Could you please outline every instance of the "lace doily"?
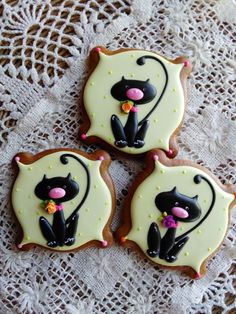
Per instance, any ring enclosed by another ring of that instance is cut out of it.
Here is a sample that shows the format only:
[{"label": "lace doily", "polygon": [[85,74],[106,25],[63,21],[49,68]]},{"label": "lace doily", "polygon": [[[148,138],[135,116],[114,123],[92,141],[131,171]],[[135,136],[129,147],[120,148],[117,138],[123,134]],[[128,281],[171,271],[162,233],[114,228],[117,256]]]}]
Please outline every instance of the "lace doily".
[{"label": "lace doily", "polygon": [[[10,204],[9,198],[13,175],[11,160],[18,151],[28,151],[35,153],[48,148],[61,147],[80,148],[87,151],[96,150],[95,144],[89,147],[82,144],[77,137],[78,130],[82,122],[80,108],[82,88],[87,75],[86,59],[91,48],[98,44],[113,49],[124,47],[133,47],[156,51],[171,58],[186,54],[194,67],[189,82],[189,99],[183,127],[179,136],[180,152],[178,157],[192,160],[207,167],[225,183],[235,183],[236,144],[236,80],[236,55],[235,50],[236,4],[234,0],[186,0],[182,1],[102,0],[79,1],[75,0],[2,0],[0,6],[1,41],[0,46],[0,93],[1,115],[0,143],[1,147],[0,164],[1,233],[0,252],[0,313],[132,313],[235,313],[236,303],[235,286],[236,274],[236,213],[233,209],[230,229],[221,249],[209,263],[206,276],[196,282],[173,271],[161,270],[136,253],[116,245],[106,250],[90,249],[76,253],[60,254],[36,248],[28,252],[18,252],[15,247],[17,228]],[[125,158],[117,159],[116,155],[112,154],[111,174],[115,182],[117,193],[117,208],[113,223],[114,231],[119,224],[120,212],[129,186],[143,167],[142,163]]]}]

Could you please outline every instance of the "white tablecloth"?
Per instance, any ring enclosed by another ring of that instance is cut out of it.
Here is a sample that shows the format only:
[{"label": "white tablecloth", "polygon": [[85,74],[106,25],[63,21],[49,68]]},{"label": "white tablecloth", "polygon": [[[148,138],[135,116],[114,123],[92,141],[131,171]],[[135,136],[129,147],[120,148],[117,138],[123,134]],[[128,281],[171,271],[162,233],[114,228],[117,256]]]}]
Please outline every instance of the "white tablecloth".
[{"label": "white tablecloth", "polygon": [[[217,255],[208,264],[207,276],[195,282],[175,271],[160,270],[138,254],[115,245],[107,250],[89,249],[77,253],[59,254],[36,248],[28,252],[18,252],[15,247],[17,230],[9,199],[10,189],[13,179],[12,158],[18,151],[28,151],[35,153],[48,148],[61,147],[79,148],[92,152],[97,146],[87,147],[79,141],[77,135],[81,120],[79,105],[81,101],[82,88],[87,75],[86,59],[91,48],[98,44],[111,49],[133,47],[156,51],[170,58],[182,55],[188,56],[194,69],[188,82],[189,98],[183,127],[179,136],[180,150],[178,157],[189,159],[207,167],[224,182],[235,183],[236,143],[236,43],[235,35],[236,21],[236,4],[234,0],[159,1],[125,0],[110,1],[48,0],[41,1],[27,0],[10,1],[2,0],[0,6],[1,43],[0,62],[0,104],[5,113],[1,118],[0,139],[1,148],[0,161],[1,236],[0,247],[0,313],[161,313],[226,313],[235,311],[235,264],[236,216],[233,210],[229,233]],[[126,158],[119,159],[113,154],[114,160],[110,168],[117,189],[117,209],[113,224],[113,230],[119,225],[120,212],[128,186],[142,168],[142,163]]]}]

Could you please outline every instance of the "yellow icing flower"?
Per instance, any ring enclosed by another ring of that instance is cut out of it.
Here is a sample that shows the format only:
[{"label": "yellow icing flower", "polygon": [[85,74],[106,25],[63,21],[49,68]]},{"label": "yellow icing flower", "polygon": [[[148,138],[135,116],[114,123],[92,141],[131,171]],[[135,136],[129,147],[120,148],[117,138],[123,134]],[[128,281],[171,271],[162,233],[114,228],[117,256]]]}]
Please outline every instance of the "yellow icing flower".
[{"label": "yellow icing flower", "polygon": [[49,201],[45,207],[45,209],[48,213],[49,214],[54,214],[56,211],[56,205],[53,201]]},{"label": "yellow icing flower", "polygon": [[123,101],[121,108],[123,112],[128,113],[129,113],[129,112],[133,106],[133,103],[130,101],[125,101],[124,103]]}]

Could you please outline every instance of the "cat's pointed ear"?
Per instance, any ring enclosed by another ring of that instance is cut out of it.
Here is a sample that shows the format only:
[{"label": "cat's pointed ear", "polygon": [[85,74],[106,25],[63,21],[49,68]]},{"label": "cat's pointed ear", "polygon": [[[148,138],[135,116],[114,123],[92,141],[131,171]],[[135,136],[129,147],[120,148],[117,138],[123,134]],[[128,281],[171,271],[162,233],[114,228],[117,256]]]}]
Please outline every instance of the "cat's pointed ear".
[{"label": "cat's pointed ear", "polygon": [[126,80],[125,79],[124,75],[123,77],[122,75],[122,81]]},{"label": "cat's pointed ear", "polygon": [[172,192],[176,192],[177,191],[177,187],[176,186],[170,191]]},{"label": "cat's pointed ear", "polygon": [[47,179],[46,174],[44,174],[43,179],[44,180],[46,180]]},{"label": "cat's pointed ear", "polygon": [[197,201],[198,199],[198,195],[195,195],[192,199]]},{"label": "cat's pointed ear", "polygon": [[68,174],[66,179],[70,180],[71,178],[71,173]]},{"label": "cat's pointed ear", "polygon": [[150,80],[149,77],[146,81],[147,84]]}]

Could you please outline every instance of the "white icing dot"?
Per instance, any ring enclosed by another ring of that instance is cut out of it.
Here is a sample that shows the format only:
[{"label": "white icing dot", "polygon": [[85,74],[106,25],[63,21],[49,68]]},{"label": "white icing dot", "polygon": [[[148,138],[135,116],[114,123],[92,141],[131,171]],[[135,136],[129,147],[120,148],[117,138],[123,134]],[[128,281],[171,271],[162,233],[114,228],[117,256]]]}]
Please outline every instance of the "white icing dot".
[{"label": "white icing dot", "polygon": [[18,188],[16,188],[15,191],[18,192],[21,190]]},{"label": "white icing dot", "polygon": [[177,108],[174,108],[173,111],[175,114],[177,112]]},{"label": "white icing dot", "polygon": [[86,208],[85,211],[88,212],[91,210],[88,208]]},{"label": "white icing dot", "polygon": [[49,164],[48,169],[52,169],[53,167],[54,166],[50,165]]},{"label": "white icing dot", "polygon": [[100,221],[103,219],[100,217],[97,219]]},{"label": "white icing dot", "polygon": [[160,190],[160,186],[156,186],[156,189],[159,190]]},{"label": "white icing dot", "polygon": [[102,122],[101,127],[104,128],[104,124]]},{"label": "white icing dot", "polygon": [[26,240],[30,240],[30,236],[26,236]]},{"label": "white icing dot", "polygon": [[112,74],[112,70],[109,70],[108,73],[110,76]]},{"label": "white icing dot", "polygon": [[158,121],[158,119],[156,117],[153,121],[155,122],[153,123],[157,123]]},{"label": "white icing dot", "polygon": [[163,139],[159,139],[159,143],[163,143]]},{"label": "white icing dot", "polygon": [[182,173],[182,174],[186,174],[187,172],[187,170],[183,170]]},{"label": "white icing dot", "polygon": [[94,189],[97,189],[98,187],[98,185],[96,183],[94,186]]},{"label": "white icing dot", "polygon": [[189,252],[185,252],[184,254],[185,256],[189,256]]},{"label": "white icing dot", "polygon": [[81,231],[80,233],[78,233],[79,236],[83,236],[82,235]]},{"label": "white icing dot", "polygon": [[172,91],[175,92],[176,92],[176,88],[173,88]]},{"label": "white icing dot", "polygon": [[134,77],[134,74],[132,73],[131,72],[130,77]]},{"label": "white icing dot", "polygon": [[39,215],[40,215],[40,211],[37,211],[36,214]]},{"label": "white icing dot", "polygon": [[131,58],[135,57],[135,54],[131,54],[130,57],[133,57]]},{"label": "white icing dot", "polygon": [[140,227],[138,227],[137,230],[140,231],[143,229]]},{"label": "white icing dot", "polygon": [[149,218],[153,218],[153,214],[149,214],[148,216]]},{"label": "white icing dot", "polygon": [[76,180],[78,178],[75,176],[73,176],[73,180]]},{"label": "white icing dot", "polygon": [[28,167],[28,170],[31,171],[32,171],[32,167]]},{"label": "white icing dot", "polygon": [[32,199],[32,195],[28,195],[28,199]]},{"label": "white icing dot", "polygon": [[95,113],[92,113],[91,116],[91,118],[94,118],[95,117]]},{"label": "white icing dot", "polygon": [[222,210],[227,211],[227,208],[226,207]]},{"label": "white icing dot", "polygon": [[164,172],[166,171],[162,169],[160,172],[162,174],[166,173]]},{"label": "white icing dot", "polygon": [[209,253],[212,249],[210,246],[208,249]]},{"label": "white icing dot", "polygon": [[18,213],[21,214],[24,212],[22,210],[18,210]]},{"label": "white icing dot", "polygon": [[142,196],[143,195],[138,195],[138,199],[139,197],[141,200]]},{"label": "white icing dot", "polygon": [[185,229],[182,227],[180,227],[180,230],[183,231]]},{"label": "white icing dot", "polygon": [[201,229],[197,230],[197,234],[201,234],[203,232],[200,230]]},{"label": "white icing dot", "polygon": [[69,202],[73,205],[76,203],[73,201]]},{"label": "white icing dot", "polygon": [[94,86],[94,82],[92,82],[91,81],[90,86]]},{"label": "white icing dot", "polygon": [[102,97],[105,99],[107,99],[107,96],[105,95]]}]

